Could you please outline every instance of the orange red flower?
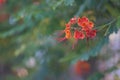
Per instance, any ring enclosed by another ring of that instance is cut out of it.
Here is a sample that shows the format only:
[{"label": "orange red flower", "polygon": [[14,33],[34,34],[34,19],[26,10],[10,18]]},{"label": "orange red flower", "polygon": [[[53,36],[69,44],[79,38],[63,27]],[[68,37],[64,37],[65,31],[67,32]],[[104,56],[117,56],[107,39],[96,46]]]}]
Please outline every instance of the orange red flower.
[{"label": "orange red flower", "polygon": [[[86,39],[90,38],[94,38],[96,36],[96,32],[97,32],[94,28],[93,30],[94,26],[94,23],[87,18],[87,17],[84,16],[80,18],[79,16],[78,18],[76,17],[71,18],[69,22],[64,25],[66,26],[64,30],[65,35],[64,39],[68,39],[73,38],[78,41],[79,40],[85,39],[86,37]],[[76,25],[77,23],[77,27]]]},{"label": "orange red flower", "polygon": [[74,33],[74,38],[77,39],[84,39],[85,37],[84,33],[81,31],[75,30]]},{"label": "orange red flower", "polygon": [[77,18],[75,17],[73,18],[71,18],[69,22],[71,24],[75,24],[77,22]]},{"label": "orange red flower", "polygon": [[65,37],[66,39],[70,39],[71,38],[71,34],[70,30],[65,30]]},{"label": "orange red flower", "polygon": [[4,4],[6,1],[7,0],[0,0],[0,5]]},{"label": "orange red flower", "polygon": [[65,30],[70,30],[70,25],[71,27],[70,23],[65,24],[66,27]]},{"label": "orange red flower", "polygon": [[96,36],[96,32],[98,31],[95,30],[87,30],[86,32],[86,36],[89,38],[94,38]]},{"label": "orange red flower", "polygon": [[81,76],[89,73],[90,71],[91,66],[90,65],[87,61],[80,61],[80,60],[76,62],[74,66],[74,70],[75,74],[80,75],[81,75]]},{"label": "orange red flower", "polygon": [[83,18],[78,18],[78,24],[81,28],[82,26],[82,30],[86,30],[85,31],[93,28],[94,27],[94,23],[91,21],[89,21],[87,17],[81,17]]}]

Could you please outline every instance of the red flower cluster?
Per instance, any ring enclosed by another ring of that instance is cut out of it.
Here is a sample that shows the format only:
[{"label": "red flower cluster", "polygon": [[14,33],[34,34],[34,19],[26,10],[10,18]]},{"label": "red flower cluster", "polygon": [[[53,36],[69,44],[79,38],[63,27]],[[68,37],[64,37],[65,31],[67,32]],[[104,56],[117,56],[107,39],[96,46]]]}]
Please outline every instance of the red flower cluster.
[{"label": "red flower cluster", "polygon": [[96,35],[96,30],[93,29],[94,25],[94,24],[91,20],[90,22],[88,18],[84,16],[85,17],[79,18],[81,17],[76,18],[78,17],[71,18],[69,22],[64,26],[66,26],[64,30],[65,36],[65,37],[60,40],[60,41],[72,38],[72,36],[75,40],[79,41],[78,40],[86,38],[88,39],[89,38],[94,38]]},{"label": "red flower cluster", "polygon": [[75,63],[74,68],[75,75],[76,74],[82,76],[88,74],[90,71],[90,64],[86,61],[79,61],[81,60],[77,61],[77,63]]}]

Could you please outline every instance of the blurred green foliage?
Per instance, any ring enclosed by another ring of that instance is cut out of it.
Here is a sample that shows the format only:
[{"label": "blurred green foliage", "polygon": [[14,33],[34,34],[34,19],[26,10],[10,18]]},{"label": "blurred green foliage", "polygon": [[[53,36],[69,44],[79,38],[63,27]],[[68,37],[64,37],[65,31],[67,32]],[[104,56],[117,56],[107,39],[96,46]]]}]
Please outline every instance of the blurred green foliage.
[{"label": "blurred green foliage", "polygon": [[[6,73],[4,70],[0,72],[0,77],[3,80],[4,80],[5,77],[7,80],[34,80],[32,79],[39,80],[50,80],[44,78],[48,77],[53,80],[53,79],[52,78],[53,76],[57,78],[58,79],[54,79],[55,80],[59,80],[60,75],[62,75],[62,73],[66,72],[71,63],[73,64],[78,60],[88,60],[92,58],[93,57],[97,56],[100,50],[104,44],[108,43],[110,34],[117,31],[120,27],[120,0],[7,0],[5,1],[7,2],[0,6],[0,66],[9,64],[10,70],[10,72],[6,71]],[[87,44],[85,40],[84,41],[80,41],[74,50],[71,50],[72,42],[74,41],[69,41],[61,43],[59,43],[54,39],[58,36],[56,35],[58,30],[63,30],[65,25],[70,18],[74,17],[75,16],[86,16],[91,20],[95,22],[95,27],[98,31],[97,36],[95,39],[89,41],[89,45],[87,48]],[[18,67],[16,68],[22,67],[27,68],[29,73],[28,77],[22,78],[23,79],[17,77],[17,72],[15,75],[14,73],[14,69],[12,69]],[[30,69],[25,66],[25,61],[26,61],[33,56],[36,61],[36,64],[34,68]],[[14,74],[14,75],[11,76],[7,74]],[[3,74],[4,72],[4,76],[1,76],[2,73]],[[99,75],[100,74],[96,74],[96,76]],[[64,79],[67,80],[67,78]]]}]

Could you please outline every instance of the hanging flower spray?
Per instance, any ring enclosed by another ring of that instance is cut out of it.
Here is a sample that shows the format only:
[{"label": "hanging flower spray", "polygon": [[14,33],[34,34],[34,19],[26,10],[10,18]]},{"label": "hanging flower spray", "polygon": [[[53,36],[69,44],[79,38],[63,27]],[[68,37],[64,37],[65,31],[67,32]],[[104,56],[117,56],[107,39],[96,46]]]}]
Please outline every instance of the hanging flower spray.
[{"label": "hanging flower spray", "polygon": [[97,32],[94,28],[94,23],[87,18],[88,17],[82,16],[84,17],[79,18],[81,17],[75,17],[71,18],[69,22],[65,24],[65,28],[63,32],[65,33],[65,36],[62,38],[57,39],[60,41],[62,41],[67,40],[73,38],[75,39],[75,41],[72,47],[73,49],[76,43],[77,45],[78,40],[82,40],[86,38],[87,40],[90,39],[94,38],[96,36],[96,32]]}]

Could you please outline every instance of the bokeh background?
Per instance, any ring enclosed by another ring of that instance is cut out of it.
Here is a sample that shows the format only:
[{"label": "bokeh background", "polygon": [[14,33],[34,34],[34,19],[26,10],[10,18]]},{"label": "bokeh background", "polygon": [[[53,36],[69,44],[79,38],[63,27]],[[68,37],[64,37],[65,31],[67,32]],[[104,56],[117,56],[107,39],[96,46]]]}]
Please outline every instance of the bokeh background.
[{"label": "bokeh background", "polygon": [[[120,0],[0,0],[0,80],[120,80],[120,29],[119,31],[120,25]],[[65,28],[65,24],[74,16],[80,16],[78,17],[86,16],[95,23],[95,28],[98,30],[97,35],[95,38],[89,41],[89,45],[88,47],[85,40],[81,41],[76,45],[75,49],[71,49],[72,44],[73,40],[64,41],[59,43],[56,39],[58,36],[59,32]],[[91,66],[88,74],[75,74],[74,70],[74,66],[78,61],[86,61]]]}]

